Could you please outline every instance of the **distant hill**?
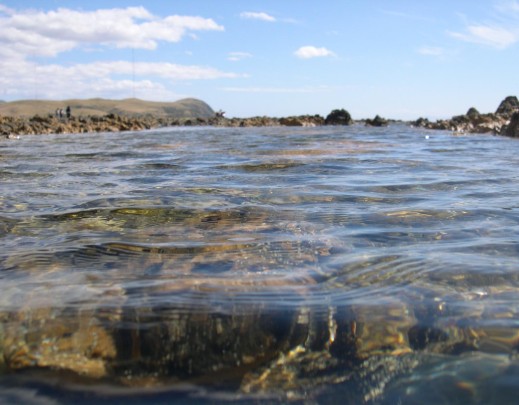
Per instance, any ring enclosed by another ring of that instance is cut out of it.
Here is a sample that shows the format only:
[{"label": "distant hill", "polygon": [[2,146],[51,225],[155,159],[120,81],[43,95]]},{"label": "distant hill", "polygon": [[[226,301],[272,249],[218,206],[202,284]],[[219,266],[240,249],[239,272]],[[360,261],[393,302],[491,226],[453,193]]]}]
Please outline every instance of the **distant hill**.
[{"label": "distant hill", "polygon": [[0,103],[0,115],[9,116],[29,116],[54,114],[56,109],[70,107],[74,116],[87,115],[99,115],[114,114],[130,116],[137,116],[152,115],[156,117],[181,118],[206,118],[213,117],[215,113],[211,107],[206,103],[200,100],[192,98],[188,98],[173,102],[155,102],[142,100],[133,98],[121,100],[112,100],[97,98],[97,99],[52,101],[48,100],[25,100],[10,102]]}]

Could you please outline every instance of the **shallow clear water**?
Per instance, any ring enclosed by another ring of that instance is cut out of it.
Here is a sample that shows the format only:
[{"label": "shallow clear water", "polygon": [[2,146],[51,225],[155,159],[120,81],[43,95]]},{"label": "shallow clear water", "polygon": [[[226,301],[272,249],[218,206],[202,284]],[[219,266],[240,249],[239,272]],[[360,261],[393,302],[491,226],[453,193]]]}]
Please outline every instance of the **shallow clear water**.
[{"label": "shallow clear water", "polygon": [[513,139],[475,135],[459,137],[446,132],[427,132],[401,125],[384,128],[347,127],[299,128],[180,128],[134,133],[45,136],[27,136],[15,141],[0,141],[0,401],[23,401],[29,403],[86,403],[99,399],[112,403],[186,403],[317,401],[321,403],[501,403],[515,399],[519,393],[519,364],[516,353],[519,342],[519,174],[519,142]]}]

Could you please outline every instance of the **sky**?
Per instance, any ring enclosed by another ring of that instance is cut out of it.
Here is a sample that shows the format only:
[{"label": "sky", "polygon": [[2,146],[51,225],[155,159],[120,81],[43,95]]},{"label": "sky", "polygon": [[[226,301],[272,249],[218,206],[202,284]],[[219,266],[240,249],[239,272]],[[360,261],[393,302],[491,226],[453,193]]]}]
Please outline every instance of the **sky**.
[{"label": "sky", "polygon": [[472,106],[483,112],[494,112],[505,96],[519,95],[519,0],[430,0],[333,0],[218,0],[122,1],[0,0],[0,100],[9,101],[26,99],[57,100],[76,98],[137,98],[156,101],[174,101],[187,97],[201,98],[215,110],[223,109],[228,117],[281,116],[313,114],[327,115],[332,109],[345,108],[356,119],[380,116],[400,119],[445,118],[464,113]]}]

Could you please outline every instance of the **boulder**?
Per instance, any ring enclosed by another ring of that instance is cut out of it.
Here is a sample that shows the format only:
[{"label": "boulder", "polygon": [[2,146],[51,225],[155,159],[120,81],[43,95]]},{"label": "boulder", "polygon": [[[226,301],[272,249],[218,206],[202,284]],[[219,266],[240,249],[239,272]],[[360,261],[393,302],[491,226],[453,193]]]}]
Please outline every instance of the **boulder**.
[{"label": "boulder", "polygon": [[371,126],[378,127],[387,126],[389,121],[383,118],[378,115],[376,115],[374,119],[367,119],[365,123],[366,126]]},{"label": "boulder", "polygon": [[354,122],[353,121],[349,112],[343,109],[335,109],[326,117],[325,121],[325,125],[350,125]]},{"label": "boulder", "polygon": [[501,102],[497,110],[496,109],[496,114],[512,115],[514,112],[519,111],[519,101],[516,96],[508,96]]},{"label": "boulder", "polygon": [[467,116],[471,118],[474,118],[479,116],[480,114],[478,110],[476,108],[472,107],[467,111],[466,116]]},{"label": "boulder", "polygon": [[507,126],[504,132],[505,136],[515,137],[519,137],[519,112],[517,112],[513,114],[513,115],[510,122]]}]

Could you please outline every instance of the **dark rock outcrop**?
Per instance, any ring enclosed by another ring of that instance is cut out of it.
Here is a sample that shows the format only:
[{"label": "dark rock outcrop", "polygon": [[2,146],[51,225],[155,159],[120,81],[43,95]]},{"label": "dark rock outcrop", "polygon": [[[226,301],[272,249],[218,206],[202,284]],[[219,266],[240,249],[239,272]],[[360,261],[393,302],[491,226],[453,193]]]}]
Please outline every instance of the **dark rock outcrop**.
[{"label": "dark rock outcrop", "polygon": [[480,115],[479,111],[476,108],[472,107],[467,111],[466,116],[473,118],[474,118]]},{"label": "dark rock outcrop", "polygon": [[387,126],[389,121],[383,118],[378,115],[376,115],[374,119],[368,119],[365,121],[365,125],[367,126],[380,127]]},{"label": "dark rock outcrop", "polygon": [[411,124],[415,126],[429,129],[453,131],[459,133],[492,133],[499,134],[502,132],[502,128],[508,123],[508,118],[504,116],[495,114],[481,114],[477,115],[463,115],[455,116],[450,119],[432,122],[424,118],[420,118]]},{"label": "dark rock outcrop", "polygon": [[505,130],[505,134],[506,136],[515,137],[519,137],[519,112],[517,112],[513,114],[513,115],[510,122],[507,126]]},{"label": "dark rock outcrop", "polygon": [[350,125],[354,122],[353,121],[349,112],[343,109],[335,109],[326,117],[325,122],[326,125]]},{"label": "dark rock outcrop", "polygon": [[431,122],[424,118],[420,118],[411,124],[415,126],[430,129],[447,130],[459,133],[490,133],[507,135],[509,130],[505,130],[510,122],[511,117],[514,111],[519,111],[519,102],[515,96],[510,96],[502,101],[496,113],[480,114],[475,108],[471,107],[465,115],[459,115],[446,120],[439,120],[435,122]]},{"label": "dark rock outcrop", "polygon": [[58,118],[51,115],[44,117],[39,115],[30,118],[6,116],[0,116],[0,135],[10,138],[18,135],[31,134],[51,134],[109,132],[136,131],[171,126],[206,126],[241,127],[291,126],[312,127],[324,125],[325,119],[319,115],[306,115],[281,118],[274,118],[265,116],[246,118],[227,118],[221,117],[182,119],[170,119],[148,115],[139,117],[132,117],[111,113],[104,116],[88,116],[65,118]]},{"label": "dark rock outcrop", "polygon": [[515,112],[519,110],[519,101],[516,96],[508,96],[501,102],[497,110],[496,109],[496,114],[511,115]]},{"label": "dark rock outcrop", "polygon": [[70,119],[60,119],[53,116],[42,117],[38,115],[30,118],[16,117],[6,117],[0,116],[0,135],[11,137],[12,135],[39,134],[50,134],[108,132],[131,131],[137,131],[154,128],[175,125],[175,122],[164,118],[144,117],[130,117],[113,114],[109,114],[105,116],[71,117]]}]

